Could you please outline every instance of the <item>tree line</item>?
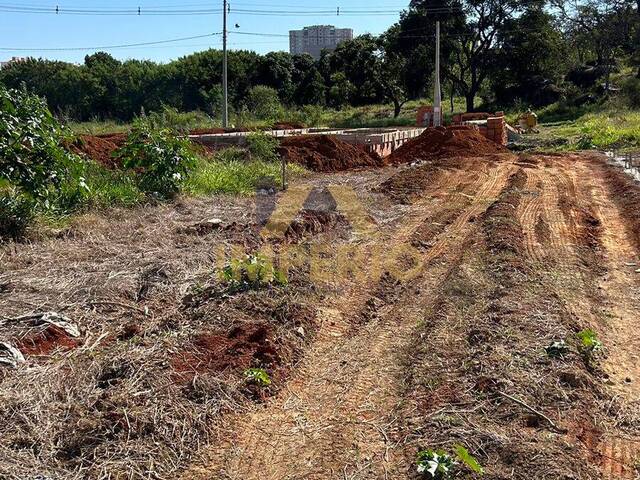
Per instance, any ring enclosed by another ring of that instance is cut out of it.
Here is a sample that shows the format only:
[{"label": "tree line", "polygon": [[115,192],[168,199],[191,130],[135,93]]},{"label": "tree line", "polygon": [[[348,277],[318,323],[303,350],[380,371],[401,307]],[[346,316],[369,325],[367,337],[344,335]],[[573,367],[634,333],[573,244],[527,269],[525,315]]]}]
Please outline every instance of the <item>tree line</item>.
[{"label": "tree line", "polygon": [[[623,65],[632,66],[640,80],[640,0],[413,0],[397,22],[379,36],[363,35],[342,44],[334,52],[324,52],[317,62],[310,56],[276,52],[260,55],[251,51],[229,51],[228,64],[231,107],[237,111],[251,108],[247,101],[252,87],[265,86],[274,89],[285,106],[324,105],[336,108],[385,102],[393,103],[396,116],[407,100],[430,95],[433,82],[436,20],[441,21],[443,93],[444,98],[465,97],[468,111],[474,110],[480,100],[498,107],[520,102],[535,106],[545,105],[567,97],[579,98],[598,89],[606,94],[611,88],[610,77]],[[82,65],[33,58],[11,63],[0,71],[0,81],[7,87],[18,88],[22,85],[46,99],[52,111],[75,120],[104,119],[130,120],[142,111],[156,111],[167,105],[182,111],[201,110],[218,117],[221,107],[222,51],[212,49],[191,54],[168,63],[137,60],[120,61],[103,52],[87,55]]]}]

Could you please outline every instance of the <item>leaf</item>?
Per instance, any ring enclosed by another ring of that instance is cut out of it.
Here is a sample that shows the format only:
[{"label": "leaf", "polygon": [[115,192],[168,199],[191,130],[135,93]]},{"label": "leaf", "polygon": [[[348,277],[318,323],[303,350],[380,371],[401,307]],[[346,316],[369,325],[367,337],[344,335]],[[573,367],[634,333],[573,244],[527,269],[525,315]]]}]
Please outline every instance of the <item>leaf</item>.
[{"label": "leaf", "polygon": [[464,446],[457,444],[459,445],[455,445],[455,451],[457,456],[459,460],[473,471],[481,475],[484,475],[484,470],[475,457],[472,456]]}]

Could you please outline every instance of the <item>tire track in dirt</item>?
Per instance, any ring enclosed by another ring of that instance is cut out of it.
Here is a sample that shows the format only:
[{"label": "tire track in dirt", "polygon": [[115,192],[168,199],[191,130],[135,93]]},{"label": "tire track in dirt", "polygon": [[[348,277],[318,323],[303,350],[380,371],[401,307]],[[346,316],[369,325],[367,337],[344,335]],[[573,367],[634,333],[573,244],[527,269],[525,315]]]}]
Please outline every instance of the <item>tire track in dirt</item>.
[{"label": "tire track in dirt", "polygon": [[[204,467],[195,467],[185,474],[185,478],[275,479],[294,478],[316,479],[337,478],[388,478],[390,471],[403,471],[404,465],[395,465],[393,448],[388,432],[393,426],[392,412],[400,400],[402,368],[397,356],[410,343],[414,328],[434,296],[430,292],[437,288],[463,252],[458,247],[476,227],[469,219],[482,213],[502,188],[512,168],[509,163],[494,168],[477,193],[471,206],[438,237],[435,245],[425,253],[422,259],[423,272],[394,304],[384,306],[379,316],[352,335],[328,339],[318,338],[284,391],[277,398],[243,416],[237,415],[231,418],[218,448],[211,452],[211,461]],[[344,300],[333,303],[331,311],[323,310],[327,321],[344,322],[355,313]],[[425,216],[415,213],[398,233],[401,242],[406,242]],[[420,201],[415,207],[420,210],[423,205]]]},{"label": "tire track in dirt", "polygon": [[540,218],[542,207],[541,175],[535,169],[526,169],[527,181],[524,187],[528,195],[524,195],[522,200],[518,208],[517,214],[522,226],[525,240],[524,246],[526,254],[532,261],[540,263],[544,261],[544,250],[539,241],[536,229]]},{"label": "tire track in dirt", "polygon": [[[636,337],[636,319],[640,318],[640,296],[637,292],[638,280],[633,267],[627,266],[637,260],[637,253],[624,228],[624,221],[610,197],[601,169],[599,175],[594,175],[594,168],[580,155],[570,157],[571,164],[556,162],[559,198],[558,205],[567,223],[569,238],[573,239],[569,258],[563,258],[560,269],[580,272],[576,275],[565,274],[564,281],[580,278],[580,284],[566,283],[560,291],[573,293],[561,295],[570,310],[580,321],[596,330],[604,342],[607,356],[603,365],[609,377],[612,390],[623,399],[623,404],[640,400],[640,363],[637,353],[640,349],[640,343]],[[635,465],[640,455],[640,440],[613,431],[605,433],[596,444],[588,446],[599,454],[600,467],[604,478],[608,480],[631,480],[636,478]],[[597,225],[597,239],[590,237],[593,226]]]},{"label": "tire track in dirt", "polygon": [[[602,224],[602,244],[606,251],[606,263],[607,277],[599,284],[607,301],[606,306],[609,313],[606,331],[602,334],[606,344],[607,356],[605,367],[612,380],[612,388],[628,402],[640,401],[640,338],[637,334],[640,323],[640,294],[638,288],[640,281],[636,272],[638,258],[638,254],[625,228],[625,222],[616,206],[610,198],[602,175],[591,175],[589,189],[593,207]],[[579,162],[576,166],[583,177],[593,170],[583,162]]]}]

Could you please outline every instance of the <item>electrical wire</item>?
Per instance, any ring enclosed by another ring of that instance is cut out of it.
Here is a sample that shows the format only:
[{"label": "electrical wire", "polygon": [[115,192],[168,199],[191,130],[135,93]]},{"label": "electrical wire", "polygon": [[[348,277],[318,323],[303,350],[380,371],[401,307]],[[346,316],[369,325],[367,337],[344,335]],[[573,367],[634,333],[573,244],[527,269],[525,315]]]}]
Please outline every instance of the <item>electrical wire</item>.
[{"label": "electrical wire", "polygon": [[34,48],[24,48],[4,47],[0,47],[0,51],[72,51],[95,50],[106,50],[126,48],[157,45],[173,43],[177,42],[197,39],[211,37],[221,35],[220,32],[207,34],[173,39],[127,44],[91,47],[56,47]]}]

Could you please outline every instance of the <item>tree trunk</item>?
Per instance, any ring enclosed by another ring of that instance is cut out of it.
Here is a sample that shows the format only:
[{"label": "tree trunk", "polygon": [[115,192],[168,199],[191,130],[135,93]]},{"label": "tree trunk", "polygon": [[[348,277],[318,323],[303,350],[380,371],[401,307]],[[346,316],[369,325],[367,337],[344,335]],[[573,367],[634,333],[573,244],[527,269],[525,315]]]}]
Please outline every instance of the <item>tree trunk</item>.
[{"label": "tree trunk", "polygon": [[451,113],[454,113],[454,90],[453,85],[452,88],[450,90],[450,109]]},{"label": "tree trunk", "polygon": [[394,106],[394,118],[397,118],[400,114],[402,105],[398,99],[394,98],[393,100]]},{"label": "tree trunk", "polygon": [[466,101],[466,108],[467,112],[473,112],[474,110],[475,92],[470,92],[465,95]]}]

